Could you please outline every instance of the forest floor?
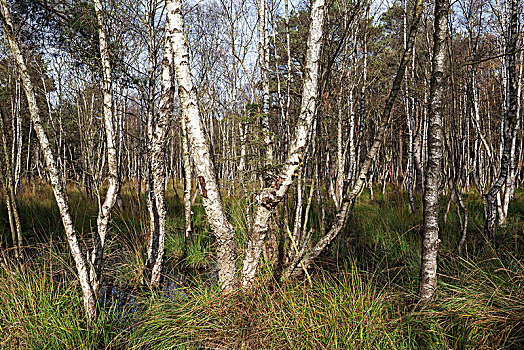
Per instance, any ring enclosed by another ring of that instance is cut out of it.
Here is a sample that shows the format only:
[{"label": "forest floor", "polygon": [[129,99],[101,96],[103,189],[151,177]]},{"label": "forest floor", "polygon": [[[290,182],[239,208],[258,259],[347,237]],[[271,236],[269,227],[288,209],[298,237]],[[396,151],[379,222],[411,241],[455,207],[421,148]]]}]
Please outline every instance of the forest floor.
[{"label": "forest floor", "polygon": [[[80,291],[54,199],[48,186],[35,186],[20,194],[18,200],[26,245],[21,265],[14,262],[12,249],[7,248],[10,238],[5,203],[0,199],[0,239],[2,243],[0,277],[0,349],[454,349],[524,349],[524,191],[518,190],[510,206],[507,227],[497,229],[496,241],[489,244],[483,236],[483,208],[481,196],[475,192],[463,194],[469,214],[467,245],[461,255],[456,251],[462,228],[453,202],[446,224],[443,219],[449,197],[442,198],[438,289],[435,302],[423,307],[416,304],[422,219],[420,198],[417,199],[418,212],[411,214],[406,193],[376,191],[374,200],[365,191],[358,201],[346,229],[311,270],[311,278],[280,283],[268,264],[263,264],[257,287],[225,297],[217,291],[213,261],[214,242],[198,199],[193,207],[193,236],[185,249],[183,236],[184,220],[180,187],[169,184],[167,193],[168,221],[168,236],[166,241],[165,282],[161,291],[150,291],[140,285],[147,235],[147,217],[142,198],[136,197],[136,184],[126,184],[122,191],[124,206],[113,214],[112,232],[107,243],[104,273],[105,282],[100,315],[94,322],[85,320]],[[68,193],[77,228],[87,243],[96,221],[97,203],[72,187]],[[245,244],[248,218],[246,202],[237,194],[224,195],[227,211],[236,230],[241,248]],[[320,224],[320,207],[312,206],[309,222],[318,233]],[[332,203],[326,203],[328,226],[334,215]],[[279,235],[283,224],[276,218],[273,226]]]}]

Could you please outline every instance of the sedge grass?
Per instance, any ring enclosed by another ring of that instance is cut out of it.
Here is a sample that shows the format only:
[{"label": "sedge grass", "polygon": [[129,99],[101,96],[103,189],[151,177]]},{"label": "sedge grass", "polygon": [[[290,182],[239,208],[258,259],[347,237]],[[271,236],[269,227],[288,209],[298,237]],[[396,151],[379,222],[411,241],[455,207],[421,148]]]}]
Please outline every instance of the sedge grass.
[{"label": "sedge grass", "polygon": [[[10,265],[8,252],[0,269],[0,333],[7,336],[0,341],[0,349],[99,349],[108,348],[137,349],[190,349],[213,348],[244,349],[256,348],[283,349],[524,349],[523,306],[524,191],[517,191],[515,200],[511,204],[507,227],[497,229],[497,241],[493,244],[485,244],[482,236],[483,214],[482,198],[476,193],[463,194],[470,216],[467,248],[461,257],[455,251],[460,232],[459,222],[453,205],[446,225],[442,224],[437,299],[422,309],[416,307],[417,276],[420,257],[421,198],[416,198],[419,210],[411,215],[405,193],[377,194],[372,201],[366,193],[359,199],[346,229],[323,256],[318,268],[312,272],[312,285],[298,281],[278,284],[265,269],[259,284],[250,290],[223,297],[207,283],[189,283],[169,300],[154,291],[142,291],[139,300],[142,312],[137,316],[138,322],[123,331],[114,315],[103,312],[96,322],[88,323],[84,318],[81,294],[64,239],[56,205],[52,200],[52,193],[43,186],[38,192],[38,198],[24,192],[20,200],[24,234],[30,248],[26,248],[27,260],[22,269]],[[148,232],[147,215],[132,185],[123,190],[125,206],[113,215],[112,233],[107,242],[104,276],[124,288],[133,288],[140,284]],[[193,207],[193,236],[185,248],[183,237],[183,208],[179,197],[169,188],[166,198],[168,205],[168,231],[166,241],[166,263],[184,269],[190,274],[212,267],[214,242],[199,199]],[[97,212],[96,203],[71,189],[70,198],[77,227],[82,234],[91,232]],[[248,230],[249,215],[244,201],[233,196],[224,196],[227,211],[242,244]],[[310,221],[318,233],[319,207],[313,204]],[[10,241],[5,227],[3,242]],[[323,269],[333,260],[335,268]],[[328,219],[334,210],[328,208]],[[179,261],[184,248],[184,260]],[[445,208],[446,197],[440,207]],[[45,242],[45,247],[35,242]]]}]

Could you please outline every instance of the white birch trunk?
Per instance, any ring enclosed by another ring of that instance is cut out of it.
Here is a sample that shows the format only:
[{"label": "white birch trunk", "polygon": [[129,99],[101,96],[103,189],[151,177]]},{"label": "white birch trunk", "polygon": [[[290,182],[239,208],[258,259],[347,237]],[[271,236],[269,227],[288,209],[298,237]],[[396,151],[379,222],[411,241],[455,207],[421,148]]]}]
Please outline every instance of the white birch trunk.
[{"label": "white birch trunk", "polygon": [[516,172],[515,159],[516,147],[518,131],[520,127],[521,120],[520,113],[521,108],[522,88],[523,62],[523,53],[521,50],[520,55],[520,63],[518,80],[517,85],[517,109],[516,116],[517,120],[514,128],[512,132],[510,153],[509,170],[506,180],[505,189],[501,209],[499,213],[499,225],[503,227],[506,225],[509,203],[514,194]]},{"label": "white birch trunk", "polygon": [[[270,167],[273,162],[273,138],[270,132],[269,123],[270,101],[269,72],[269,23],[268,0],[260,0],[259,17],[259,57],[262,85],[263,100],[262,103],[262,127],[264,134],[264,138],[266,163],[265,166]],[[269,167],[266,172],[270,171]]]},{"label": "white birch trunk", "polygon": [[[191,168],[189,147],[187,133],[187,129],[186,120],[185,116],[181,116],[181,138],[183,158],[184,164],[183,168],[184,174],[184,202],[185,224],[185,238],[186,248],[189,241],[192,231],[191,216],[191,203],[192,203],[191,199],[192,181]],[[245,148],[242,149],[245,151]]]},{"label": "white birch trunk", "polygon": [[446,44],[448,32],[448,17],[449,5],[448,0],[439,0],[435,1],[434,40],[432,62],[432,68],[430,88],[430,100],[428,120],[428,148],[427,169],[425,173],[425,187],[423,197],[423,223],[424,233],[422,245],[422,259],[420,273],[419,295],[422,302],[428,302],[433,296],[436,289],[437,275],[437,258],[439,242],[438,235],[439,231],[438,220],[439,215],[440,183],[440,178],[443,150],[442,120],[444,92],[446,88],[444,79],[446,59]]},{"label": "white birch trunk", "polygon": [[[343,114],[342,97],[339,100],[338,112],[337,125],[337,164],[336,187],[336,192],[337,204],[342,203],[345,174],[344,170],[345,166],[344,148],[343,141]],[[350,118],[354,119],[353,102],[353,94],[354,82],[351,82],[351,86],[349,90],[349,95],[348,99],[349,109]]]},{"label": "white birch trunk", "polygon": [[203,131],[203,127],[197,102],[197,94],[191,78],[188,48],[184,34],[184,24],[181,6],[181,0],[168,0],[173,3],[166,15],[171,18],[167,30],[171,31],[174,54],[175,71],[178,84],[178,92],[184,118],[186,118],[188,136],[193,160],[196,170],[204,206],[209,223],[217,241],[217,265],[219,277],[219,283],[224,293],[229,293],[234,289],[237,283],[237,277],[236,270],[237,244],[235,232],[225,215],[223,203],[220,194],[214,166],[211,157],[209,144]]},{"label": "white birch trunk", "polygon": [[23,57],[19,46],[14,35],[9,10],[7,4],[7,0],[0,0],[1,19],[5,35],[9,43],[10,48],[18,67],[22,83],[28,103],[30,115],[35,131],[37,134],[47,167],[52,188],[60,213],[66,235],[76,267],[83,296],[84,306],[88,316],[94,317],[96,313],[96,296],[89,282],[89,278],[88,263],[83,254],[78,241],[77,233],[74,226],[65,194],[65,189],[62,185],[55,158],[52,152],[49,140],[43,126],[38,105],[36,100],[36,96],[25,61]]},{"label": "white birch trunk", "polygon": [[165,249],[166,225],[165,184],[166,171],[165,170],[165,156],[167,144],[167,137],[171,118],[173,111],[173,103],[175,88],[173,81],[174,76],[173,67],[173,47],[172,43],[173,29],[173,18],[172,13],[174,9],[174,3],[168,1],[166,4],[166,18],[164,48],[164,54],[162,62],[161,91],[161,96],[159,108],[159,112],[157,116],[155,125],[151,127],[151,150],[152,186],[154,205],[153,221],[148,249],[148,257],[146,268],[150,278],[148,282],[152,288],[158,288],[160,284],[163,260]]},{"label": "white birch trunk", "polygon": [[[411,96],[414,95],[414,91],[410,91],[408,78],[406,77],[405,81],[406,97],[405,108],[407,120],[408,136],[408,148],[407,171],[407,189],[411,212],[415,213],[415,205],[413,195],[413,163],[414,159],[413,154],[414,153],[413,149],[414,143],[413,134],[414,122],[413,124],[414,102],[414,98]],[[407,1],[403,0],[404,11],[403,20],[403,37],[404,49],[407,49],[407,17],[408,19],[407,10]],[[412,59],[411,74],[412,84],[414,84],[415,78],[414,72],[415,70],[415,46],[413,46]]]},{"label": "white birch trunk", "polygon": [[107,35],[106,31],[104,13],[101,0],[93,0],[98,24],[99,46],[103,72],[102,92],[103,90],[103,110],[107,152],[108,178],[108,187],[105,199],[99,208],[97,220],[97,233],[95,234],[94,245],[91,257],[92,264],[90,277],[93,290],[97,296],[100,288],[100,282],[102,266],[103,252],[111,211],[114,206],[119,191],[118,170],[118,157],[116,143],[115,120],[113,114],[113,103],[112,72]]},{"label": "white birch trunk", "polygon": [[251,232],[249,236],[242,268],[242,284],[246,286],[251,284],[255,279],[261,251],[268,228],[268,223],[272,212],[284,197],[289,187],[297,176],[298,169],[303,165],[302,159],[313,124],[316,108],[316,101],[318,93],[319,69],[322,38],[325,9],[324,0],[315,0],[311,6],[311,18],[305,65],[305,75],[303,89],[301,110],[296,127],[296,133],[290,144],[288,156],[280,174],[270,187],[262,190],[258,198],[258,203]]}]

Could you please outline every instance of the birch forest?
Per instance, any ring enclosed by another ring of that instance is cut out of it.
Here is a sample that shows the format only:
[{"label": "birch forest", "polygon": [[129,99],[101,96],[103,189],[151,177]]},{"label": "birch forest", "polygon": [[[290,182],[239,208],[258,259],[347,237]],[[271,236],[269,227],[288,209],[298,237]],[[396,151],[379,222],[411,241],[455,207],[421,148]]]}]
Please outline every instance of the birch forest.
[{"label": "birch forest", "polygon": [[524,58],[523,3],[513,0],[0,0],[1,40],[0,55],[0,349],[524,349],[524,181],[523,80]]}]

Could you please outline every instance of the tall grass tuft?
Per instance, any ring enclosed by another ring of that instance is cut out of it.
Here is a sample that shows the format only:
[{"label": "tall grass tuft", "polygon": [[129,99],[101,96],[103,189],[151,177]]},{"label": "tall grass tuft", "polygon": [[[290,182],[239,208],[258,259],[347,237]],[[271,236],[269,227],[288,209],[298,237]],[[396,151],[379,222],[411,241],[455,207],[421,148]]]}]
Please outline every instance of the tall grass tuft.
[{"label": "tall grass tuft", "polygon": [[391,328],[387,293],[376,289],[373,283],[359,274],[356,270],[335,277],[323,274],[315,276],[312,286],[299,283],[279,285],[273,282],[265,286],[258,285],[251,290],[228,296],[222,296],[214,292],[187,291],[173,300],[153,298],[147,302],[147,310],[130,339],[129,346],[133,349],[147,348],[152,349],[195,349],[206,348],[239,349],[259,348],[270,349],[298,349],[329,348],[352,349],[378,348],[389,349],[395,344],[398,332]]},{"label": "tall grass tuft", "polygon": [[0,344],[0,348],[5,349],[92,349],[105,348],[111,341],[117,330],[118,322],[107,314],[103,313],[95,321],[86,319],[80,289],[65,259],[49,249],[42,248],[40,252],[54,262],[47,264],[43,258],[37,263],[28,259],[23,266],[10,265],[4,253],[2,257],[3,263],[0,269],[0,334],[3,334]]}]

